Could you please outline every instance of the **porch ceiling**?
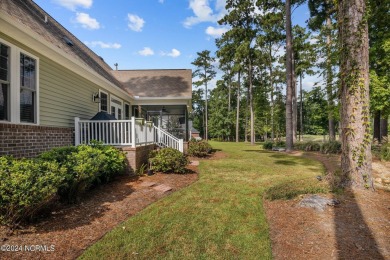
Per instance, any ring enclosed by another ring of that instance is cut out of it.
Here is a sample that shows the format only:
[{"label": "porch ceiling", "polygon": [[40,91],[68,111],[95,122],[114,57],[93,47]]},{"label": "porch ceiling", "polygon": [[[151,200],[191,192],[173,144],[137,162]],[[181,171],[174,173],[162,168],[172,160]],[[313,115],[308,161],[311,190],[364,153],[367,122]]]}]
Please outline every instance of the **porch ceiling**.
[{"label": "porch ceiling", "polygon": [[163,111],[164,114],[177,115],[185,115],[186,110],[186,106],[184,105],[143,105],[141,106],[144,111],[151,112],[156,112],[156,114],[161,111]]}]

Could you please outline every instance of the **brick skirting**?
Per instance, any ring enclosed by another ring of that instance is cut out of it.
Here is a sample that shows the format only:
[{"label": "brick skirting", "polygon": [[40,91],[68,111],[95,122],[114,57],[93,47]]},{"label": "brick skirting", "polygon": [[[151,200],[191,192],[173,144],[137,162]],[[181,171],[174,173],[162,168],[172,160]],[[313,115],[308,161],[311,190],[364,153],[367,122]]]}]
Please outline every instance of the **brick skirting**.
[{"label": "brick skirting", "polygon": [[151,145],[139,146],[133,148],[129,146],[122,147],[118,146],[117,148],[121,150],[126,153],[127,162],[128,166],[128,170],[133,173],[140,168],[143,164],[147,164],[148,162],[148,157],[150,152],[155,149],[156,146],[153,144],[149,144]]},{"label": "brick skirting", "polygon": [[35,157],[41,153],[55,147],[74,145],[74,128],[66,128],[52,127],[28,125],[24,125],[0,123],[0,155],[12,155],[17,158],[26,157],[28,158]]}]

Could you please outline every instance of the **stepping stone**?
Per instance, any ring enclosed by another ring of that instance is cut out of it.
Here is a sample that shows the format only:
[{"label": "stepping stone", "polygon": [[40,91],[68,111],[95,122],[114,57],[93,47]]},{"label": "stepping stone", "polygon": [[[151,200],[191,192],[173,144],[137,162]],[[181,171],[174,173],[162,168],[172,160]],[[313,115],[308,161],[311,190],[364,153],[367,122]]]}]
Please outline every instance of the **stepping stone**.
[{"label": "stepping stone", "polygon": [[142,183],[141,182],[140,186],[145,187],[152,187],[156,185],[158,183],[154,182],[149,182],[147,181]]},{"label": "stepping stone", "polygon": [[164,193],[168,191],[172,190],[172,188],[164,184],[163,184],[153,187],[154,190],[159,191]]},{"label": "stepping stone", "polygon": [[199,166],[199,161],[192,161],[191,160],[190,165],[195,166]]},{"label": "stepping stone", "polygon": [[326,206],[335,206],[341,203],[336,199],[330,199],[317,195],[309,195],[300,201],[299,204],[302,207],[306,207],[313,208],[319,211],[324,211]]}]

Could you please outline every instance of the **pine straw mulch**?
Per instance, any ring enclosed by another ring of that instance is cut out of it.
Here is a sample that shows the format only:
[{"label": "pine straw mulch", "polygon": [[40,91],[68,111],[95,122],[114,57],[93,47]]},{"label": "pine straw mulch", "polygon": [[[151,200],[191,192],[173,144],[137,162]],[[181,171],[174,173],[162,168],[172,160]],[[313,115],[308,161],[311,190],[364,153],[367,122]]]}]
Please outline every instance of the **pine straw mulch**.
[{"label": "pine straw mulch", "polygon": [[[61,204],[49,211],[49,216],[42,217],[34,223],[25,226],[15,231],[11,235],[5,227],[0,227],[0,246],[10,245],[22,247],[23,251],[15,252],[4,252],[4,250],[0,250],[0,259],[74,259],[80,255],[86,248],[94,243],[109,231],[120,223],[143,209],[152,203],[171,193],[183,188],[198,180],[197,167],[189,165],[188,169],[190,173],[184,174],[157,174],[150,176],[144,176],[140,177],[132,176],[119,176],[113,181],[107,184],[102,185],[92,190],[88,191],[79,203],[75,205],[65,205]],[[26,252],[24,246],[34,245],[46,246],[50,250],[52,244],[55,250],[48,252]],[[157,191],[151,187],[145,187],[145,182],[155,182],[156,185],[165,184],[173,189],[167,192]]]},{"label": "pine straw mulch", "polygon": [[[273,255],[275,259],[390,259],[390,192],[379,190],[372,192],[347,190],[341,195],[325,195],[329,197],[336,197],[341,203],[336,207],[329,207],[323,212],[308,208],[303,208],[298,206],[300,199],[279,201],[264,201],[268,221],[270,228]],[[323,163],[327,170],[331,174],[340,169],[339,156],[329,156],[317,153],[305,153],[300,155],[318,160]]]}]

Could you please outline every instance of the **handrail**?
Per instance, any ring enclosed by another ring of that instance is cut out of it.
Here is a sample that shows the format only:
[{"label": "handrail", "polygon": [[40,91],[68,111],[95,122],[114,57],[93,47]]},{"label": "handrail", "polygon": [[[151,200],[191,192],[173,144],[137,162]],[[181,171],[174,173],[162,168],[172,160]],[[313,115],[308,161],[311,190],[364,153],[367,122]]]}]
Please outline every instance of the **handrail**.
[{"label": "handrail", "polygon": [[157,145],[165,147],[170,147],[180,151],[181,152],[183,152],[183,139],[179,139],[168,132],[158,127],[154,126],[155,132],[156,132],[155,137],[155,141]]},{"label": "handrail", "polygon": [[75,144],[78,145],[84,143],[88,144],[93,140],[101,141],[103,144],[112,145],[129,145],[133,147],[153,143],[160,146],[173,148],[183,152],[183,140],[176,137],[170,133],[152,124],[139,124],[134,116],[129,120],[81,120],[77,117],[75,117]]}]

